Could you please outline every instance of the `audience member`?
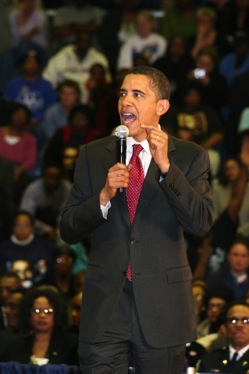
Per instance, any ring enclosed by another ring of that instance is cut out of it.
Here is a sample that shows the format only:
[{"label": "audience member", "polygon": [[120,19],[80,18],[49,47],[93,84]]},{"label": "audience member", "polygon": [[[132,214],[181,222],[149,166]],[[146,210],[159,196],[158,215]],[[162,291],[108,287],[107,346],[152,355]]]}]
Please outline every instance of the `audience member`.
[{"label": "audience member", "polygon": [[28,50],[33,48],[35,49],[42,50],[46,47],[47,43],[46,33],[47,29],[46,20],[46,15],[42,10],[37,7],[35,0],[18,0],[17,4],[17,8],[12,11],[9,16],[10,23],[11,27],[12,37],[12,46],[17,48],[21,53],[16,56],[19,56]]},{"label": "audience member", "polygon": [[186,79],[187,72],[194,67],[194,61],[190,55],[186,43],[186,38],[183,36],[177,34],[170,39],[169,40],[168,46],[165,54],[153,63],[153,67],[157,68],[163,72],[168,78],[171,84],[171,95],[173,101],[175,98],[175,94],[181,82]]},{"label": "audience member", "polygon": [[120,0],[113,9],[106,12],[102,20],[98,33],[98,40],[101,47],[103,51],[109,62],[110,69],[113,79],[116,73],[117,61],[120,48],[124,42],[125,42],[132,36],[136,34],[136,15],[138,11],[141,1],[137,0]]},{"label": "audience member", "polygon": [[167,130],[180,138],[193,141],[208,150],[210,159],[211,169],[211,176],[213,177],[217,174],[220,162],[220,155],[218,151],[222,141],[224,130],[218,114],[210,107],[203,105],[201,94],[198,87],[195,82],[188,82],[181,91],[181,95],[179,99],[179,104],[171,107],[167,114],[162,117],[161,124]]},{"label": "audience member", "polygon": [[163,36],[168,40],[169,40],[176,35],[180,35],[184,36],[187,40],[195,34],[196,30],[196,12],[198,5],[194,0],[173,0],[171,4],[172,4],[166,12],[160,23],[160,31]]},{"label": "audience member", "polygon": [[68,246],[62,246],[58,247],[54,254],[53,263],[51,269],[51,278],[48,283],[54,285],[64,297],[68,300],[75,294],[74,285],[74,276],[72,272],[73,267],[76,256],[74,251]]},{"label": "audience member", "polygon": [[17,274],[8,272],[7,272],[0,274],[0,329],[7,327],[7,321],[5,312],[4,307],[3,307],[6,302],[7,299],[11,292],[12,291],[21,288],[21,281]]},{"label": "audience member", "polygon": [[236,300],[245,298],[249,285],[249,246],[248,241],[242,238],[237,238],[231,245],[226,257],[226,260],[223,265],[221,265],[220,269],[208,275],[206,279],[207,285],[210,287],[218,287],[222,285],[228,288],[233,292],[234,298]]},{"label": "audience member", "polygon": [[95,110],[97,110],[99,103],[103,97],[104,97],[109,94],[111,88],[110,84],[106,79],[105,69],[103,65],[98,63],[94,63],[91,67],[89,71],[90,76],[89,77],[85,83],[85,93],[86,91],[84,102]]},{"label": "audience member", "polygon": [[225,325],[228,339],[228,343],[226,346],[208,353],[202,357],[198,368],[198,372],[222,372],[235,374],[246,373],[249,368],[249,306],[245,302],[235,301],[228,305],[225,312],[224,311]]},{"label": "audience member", "polygon": [[12,291],[7,298],[3,308],[5,313],[7,324],[6,328],[0,330],[0,361],[1,361],[6,348],[12,341],[20,332],[20,317],[19,319],[20,305],[21,301],[25,293],[25,289],[17,289]]},{"label": "audience member", "polygon": [[98,136],[98,131],[92,128],[93,124],[93,112],[91,108],[87,105],[79,104],[72,109],[68,117],[68,125],[56,131],[52,138],[48,141],[47,146],[45,150],[43,159],[44,165],[54,162],[61,163],[63,158],[63,154],[65,147],[75,147],[79,149],[81,145],[85,144],[92,140],[96,139]]},{"label": "audience member", "polygon": [[47,139],[51,138],[53,136],[57,129],[61,128],[68,124],[68,116],[70,112],[75,105],[79,104],[80,100],[80,89],[77,83],[72,80],[66,79],[59,84],[57,89],[58,93],[58,101],[47,110],[44,115],[44,119],[42,123],[41,129],[45,135]]},{"label": "audience member", "polygon": [[41,62],[39,56],[36,51],[28,51],[23,57],[20,65],[21,67],[21,74],[10,79],[4,91],[5,98],[12,101],[22,103],[28,107],[32,114],[32,123],[34,126],[41,122],[43,119],[45,111],[56,101],[56,95],[51,83],[41,77],[40,72]]},{"label": "audience member", "polygon": [[40,282],[45,275],[52,261],[53,252],[55,248],[54,244],[50,241],[44,238],[37,237],[34,233],[34,220],[32,215],[26,211],[18,211],[14,218],[12,226],[12,234],[9,239],[7,239],[0,244],[0,271],[4,272],[12,269],[13,262],[17,260],[27,261],[31,266],[33,274],[33,282]]},{"label": "audience member", "polygon": [[48,287],[37,287],[28,291],[23,298],[20,307],[20,315],[21,327],[23,334],[17,337],[6,348],[3,361],[13,361],[21,363],[50,364],[59,364],[78,365],[77,349],[78,341],[77,335],[68,331],[69,327],[69,308],[58,291]]},{"label": "audience member", "polygon": [[242,32],[238,32],[234,34],[233,45],[233,51],[227,54],[220,59],[219,66],[219,71],[226,79],[228,86],[231,86],[232,82],[233,82],[234,78],[244,73],[249,70],[249,37],[247,33]]},{"label": "audience member", "polygon": [[198,338],[205,336],[211,333],[216,333],[218,329],[216,322],[218,317],[222,312],[224,308],[227,304],[233,300],[233,293],[231,290],[220,283],[215,286],[216,287],[211,287],[207,281],[208,290],[207,291],[205,303],[206,307],[206,318],[200,322],[197,326],[197,334]]},{"label": "audience member", "polygon": [[196,56],[195,61],[194,68],[188,71],[185,78],[181,80],[184,81],[186,80],[195,82],[201,94],[203,104],[209,106],[219,114],[223,121],[223,110],[227,103],[227,93],[228,89],[226,80],[224,76],[219,73],[218,68],[219,61],[219,57],[215,48],[207,47],[200,50],[199,54]]},{"label": "audience member", "polygon": [[19,198],[23,190],[33,177],[33,172],[38,160],[38,147],[36,137],[29,131],[31,120],[31,113],[25,105],[17,103],[12,108],[9,121],[6,125],[0,128],[0,157],[6,158],[13,163],[14,169],[14,174],[16,189],[15,203],[18,204]]},{"label": "audience member", "polygon": [[167,46],[167,40],[161,35],[155,31],[155,19],[152,12],[143,10],[137,14],[136,21],[136,34],[132,36],[125,42],[123,44],[120,49],[117,64],[117,70],[128,70],[135,66],[134,59],[138,56],[143,56],[149,64],[153,64],[158,58],[163,56],[166,50]]},{"label": "audience member", "polygon": [[209,7],[200,7],[196,12],[197,23],[195,36],[190,41],[191,46],[190,47],[190,51],[192,58],[196,59],[202,49],[208,47],[217,47],[217,32],[215,27],[216,15],[214,11]]},{"label": "audience member", "polygon": [[229,90],[228,95],[228,101],[227,105],[228,109],[227,118],[226,133],[224,146],[225,150],[228,155],[233,155],[239,153],[238,132],[238,126],[240,121],[240,117],[243,110],[244,109],[249,106],[249,70],[244,73],[240,74],[234,78]]},{"label": "audience member", "polygon": [[62,6],[58,8],[53,19],[52,28],[52,41],[56,44],[57,48],[65,47],[64,46],[74,42],[75,38],[74,30],[84,30],[91,33],[91,34],[95,34],[100,27],[104,11],[103,12],[99,7],[93,6],[91,1],[85,0],[71,0],[70,2],[66,1]]},{"label": "audience member", "polygon": [[28,185],[23,194],[20,204],[20,210],[25,210],[31,214],[34,217],[35,221],[34,231],[36,235],[54,240],[57,235],[58,220],[60,215],[60,210],[67,197],[72,184],[63,177],[62,167],[57,164],[51,164],[49,165],[45,165],[43,171],[42,176]]},{"label": "audience member", "polygon": [[52,83],[53,87],[57,87],[59,83],[66,79],[71,79],[78,83],[81,90],[82,100],[84,100],[85,91],[84,86],[86,81],[89,77],[91,66],[95,63],[100,63],[105,67],[106,73],[106,80],[109,81],[111,80],[107,58],[100,52],[96,48],[92,47],[91,36],[88,32],[84,31],[76,32],[75,42],[63,48],[56,54],[50,58],[43,72],[43,77]]}]

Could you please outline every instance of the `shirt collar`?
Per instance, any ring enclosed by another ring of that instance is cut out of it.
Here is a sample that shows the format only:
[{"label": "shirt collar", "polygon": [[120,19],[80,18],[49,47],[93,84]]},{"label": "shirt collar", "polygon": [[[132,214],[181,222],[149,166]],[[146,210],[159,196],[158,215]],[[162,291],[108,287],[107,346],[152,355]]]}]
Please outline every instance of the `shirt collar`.
[{"label": "shirt collar", "polygon": [[238,351],[237,351],[230,345],[229,344],[229,349],[230,359],[232,358],[234,353],[236,352],[238,353],[238,357],[237,360],[239,360],[245,353],[249,348],[249,343],[248,345],[244,347]]}]

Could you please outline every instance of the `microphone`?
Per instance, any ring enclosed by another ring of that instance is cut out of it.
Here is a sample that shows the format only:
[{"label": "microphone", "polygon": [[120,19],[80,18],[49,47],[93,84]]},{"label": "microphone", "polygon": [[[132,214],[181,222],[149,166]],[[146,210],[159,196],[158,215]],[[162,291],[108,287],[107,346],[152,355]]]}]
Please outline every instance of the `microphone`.
[{"label": "microphone", "polygon": [[[126,164],[126,139],[129,133],[129,129],[125,126],[123,125],[119,125],[115,130],[115,136],[117,137],[117,141],[118,147],[117,145],[118,157],[118,162],[120,162],[124,164]],[[123,188],[120,188],[119,191],[122,192],[123,192]]]}]

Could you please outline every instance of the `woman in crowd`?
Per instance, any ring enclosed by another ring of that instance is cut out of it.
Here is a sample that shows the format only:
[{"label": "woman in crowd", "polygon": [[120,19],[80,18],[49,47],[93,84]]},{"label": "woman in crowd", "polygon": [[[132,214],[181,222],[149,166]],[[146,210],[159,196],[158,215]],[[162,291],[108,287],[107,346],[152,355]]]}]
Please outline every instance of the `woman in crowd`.
[{"label": "woman in crowd", "polygon": [[20,307],[20,318],[23,335],[16,338],[6,349],[4,361],[15,361],[21,363],[52,364],[59,364],[78,365],[77,351],[78,339],[76,335],[68,331],[69,325],[69,316],[68,307],[61,295],[57,290],[50,286],[41,286],[28,291],[22,300]]}]

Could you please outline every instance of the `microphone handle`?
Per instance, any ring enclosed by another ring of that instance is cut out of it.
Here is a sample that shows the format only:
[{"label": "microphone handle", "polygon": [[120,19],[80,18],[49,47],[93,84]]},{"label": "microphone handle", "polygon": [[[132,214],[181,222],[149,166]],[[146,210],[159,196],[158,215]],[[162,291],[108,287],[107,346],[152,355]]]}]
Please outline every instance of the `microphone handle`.
[{"label": "microphone handle", "polygon": [[[118,159],[120,163],[126,164],[126,137],[120,137],[122,138],[118,138]],[[120,189],[119,187],[119,192],[123,192],[124,189],[121,187]]]}]

